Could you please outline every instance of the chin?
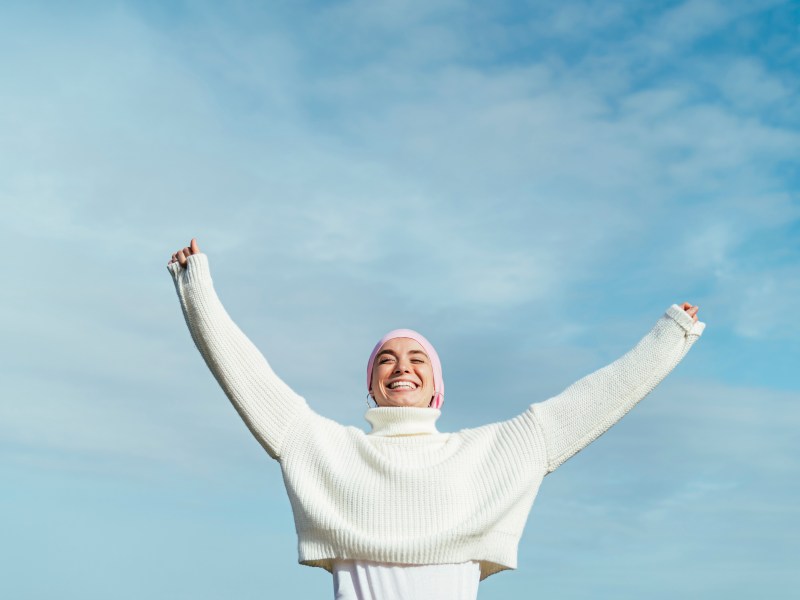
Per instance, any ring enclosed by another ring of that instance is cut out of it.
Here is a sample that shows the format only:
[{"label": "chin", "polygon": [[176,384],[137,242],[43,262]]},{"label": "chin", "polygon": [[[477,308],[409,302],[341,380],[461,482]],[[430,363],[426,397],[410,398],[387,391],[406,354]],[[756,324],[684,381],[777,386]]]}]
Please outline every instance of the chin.
[{"label": "chin", "polygon": [[379,405],[382,407],[423,407],[428,408],[430,403],[424,403],[419,399],[407,398],[409,399],[400,399],[388,400],[383,404]]}]

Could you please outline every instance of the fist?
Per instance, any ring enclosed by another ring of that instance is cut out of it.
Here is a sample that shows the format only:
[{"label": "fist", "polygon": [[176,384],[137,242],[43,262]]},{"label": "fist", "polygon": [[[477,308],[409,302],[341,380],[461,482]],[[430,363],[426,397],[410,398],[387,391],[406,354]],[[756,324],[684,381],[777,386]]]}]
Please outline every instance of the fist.
[{"label": "fist", "polygon": [[189,256],[200,253],[199,247],[195,238],[192,238],[189,246],[181,249],[173,254],[171,259],[168,264],[172,264],[178,262],[182,269],[186,267],[188,255]]},{"label": "fist", "polygon": [[697,314],[699,310],[699,307],[686,302],[684,302],[681,307],[687,314],[691,316],[694,322],[697,322],[698,320]]}]

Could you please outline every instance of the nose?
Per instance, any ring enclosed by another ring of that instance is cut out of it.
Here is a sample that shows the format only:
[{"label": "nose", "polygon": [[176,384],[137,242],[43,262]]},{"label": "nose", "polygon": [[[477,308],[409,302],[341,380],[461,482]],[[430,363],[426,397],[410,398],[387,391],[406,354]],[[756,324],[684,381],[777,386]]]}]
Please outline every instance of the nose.
[{"label": "nose", "polygon": [[410,368],[409,364],[406,360],[401,358],[398,361],[394,370],[394,374],[405,373],[410,372]]}]

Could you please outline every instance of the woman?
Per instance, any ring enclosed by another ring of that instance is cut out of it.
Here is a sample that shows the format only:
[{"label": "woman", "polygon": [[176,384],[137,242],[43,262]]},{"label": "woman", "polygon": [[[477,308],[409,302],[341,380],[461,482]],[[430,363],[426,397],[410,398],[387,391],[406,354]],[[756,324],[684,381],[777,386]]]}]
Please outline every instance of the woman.
[{"label": "woman", "polygon": [[632,350],[610,365],[582,379],[557,396],[533,405],[515,419],[453,433],[440,433],[435,426],[445,392],[437,351],[421,335],[409,330],[395,330],[379,341],[368,360],[367,387],[376,405],[365,414],[373,430],[368,434],[319,416],[274,373],[264,358],[230,319],[213,290],[207,259],[195,241],[172,256],[169,266],[193,340],[216,379],[257,440],[280,464],[298,532],[299,563],[324,568],[333,573],[336,599],[412,598],[418,600],[475,599],[479,581],[497,572],[516,567],[518,541],[542,479],[608,429],[648,393],[674,368],[701,334],[705,325],[697,321],[698,308],[687,303],[670,307],[653,328]]}]

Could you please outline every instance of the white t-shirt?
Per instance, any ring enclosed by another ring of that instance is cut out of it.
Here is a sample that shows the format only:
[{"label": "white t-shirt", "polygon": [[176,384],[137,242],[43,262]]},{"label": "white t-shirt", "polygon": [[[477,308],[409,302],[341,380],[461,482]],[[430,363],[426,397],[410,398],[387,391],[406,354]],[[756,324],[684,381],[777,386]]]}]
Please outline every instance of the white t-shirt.
[{"label": "white t-shirt", "polygon": [[337,560],[333,562],[334,600],[476,600],[480,578],[480,564],[476,561],[452,564],[410,565],[359,560]]}]

